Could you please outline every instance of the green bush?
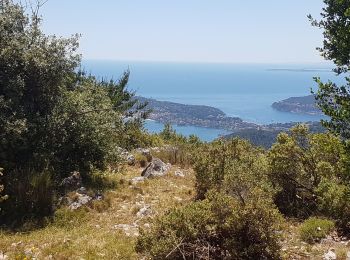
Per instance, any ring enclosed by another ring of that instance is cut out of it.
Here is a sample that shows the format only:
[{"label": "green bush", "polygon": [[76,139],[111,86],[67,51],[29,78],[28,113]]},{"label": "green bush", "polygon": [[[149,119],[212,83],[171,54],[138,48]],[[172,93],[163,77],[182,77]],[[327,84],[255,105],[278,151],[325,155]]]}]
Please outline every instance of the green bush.
[{"label": "green bush", "polygon": [[318,209],[320,213],[327,217],[334,219],[336,222],[337,228],[346,233],[350,233],[350,189],[349,185],[340,184],[333,180],[327,179],[323,179],[318,186],[316,191],[318,195]]},{"label": "green bush", "polygon": [[243,195],[243,193],[249,192],[250,187],[260,186],[261,188],[269,185],[266,181],[266,170],[267,166],[263,154],[261,150],[252,146],[249,142],[235,138],[228,141],[217,141],[200,147],[194,157],[194,168],[196,176],[196,183],[197,199],[203,199],[207,191],[212,189],[221,190],[226,189],[228,193],[236,193],[236,195]]},{"label": "green bush", "polygon": [[312,215],[319,210],[320,197],[323,196],[319,189],[320,184],[323,180],[337,185],[343,183],[345,180],[342,167],[342,157],[344,152],[340,139],[330,134],[310,134],[307,127],[303,125],[299,125],[290,130],[290,134],[282,133],[278,136],[277,141],[269,151],[267,155],[269,179],[277,191],[275,198],[275,203],[284,215],[302,218],[306,218]]},{"label": "green bush", "polygon": [[299,231],[300,237],[303,241],[310,243],[312,243],[319,242],[321,239],[326,237],[330,232],[334,230],[335,226],[334,222],[330,220],[317,218],[316,217],[312,217],[304,221],[304,222],[300,227]]},{"label": "green bush", "polygon": [[278,241],[279,222],[281,218],[278,212],[270,201],[255,197],[255,199],[248,200],[243,204],[238,200],[232,197],[218,193],[210,192],[205,200],[194,202],[182,208],[172,210],[162,217],[158,218],[150,231],[141,231],[141,235],[138,239],[136,247],[137,252],[142,253],[152,259],[256,259],[280,259],[279,251],[280,247]]}]

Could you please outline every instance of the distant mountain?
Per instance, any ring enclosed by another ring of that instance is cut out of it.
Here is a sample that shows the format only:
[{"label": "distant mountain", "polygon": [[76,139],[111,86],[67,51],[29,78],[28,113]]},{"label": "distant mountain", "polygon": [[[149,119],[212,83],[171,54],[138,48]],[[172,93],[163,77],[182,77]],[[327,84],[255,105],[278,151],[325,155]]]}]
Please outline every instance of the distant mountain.
[{"label": "distant mountain", "polygon": [[316,105],[315,95],[308,95],[308,96],[300,97],[293,97],[277,102],[273,103],[272,106],[275,109],[282,112],[286,112],[303,114],[318,115],[322,115],[323,113]]}]

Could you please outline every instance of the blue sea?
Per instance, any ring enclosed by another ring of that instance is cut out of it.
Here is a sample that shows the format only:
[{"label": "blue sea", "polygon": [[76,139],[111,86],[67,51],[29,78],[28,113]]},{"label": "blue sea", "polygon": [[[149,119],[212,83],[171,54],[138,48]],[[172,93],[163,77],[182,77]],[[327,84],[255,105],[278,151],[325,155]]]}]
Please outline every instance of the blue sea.
[{"label": "blue sea", "polygon": [[[135,91],[139,95],[160,100],[188,104],[208,105],[219,108],[229,116],[236,116],[241,118],[245,121],[260,124],[296,122],[319,121],[323,116],[302,115],[275,111],[271,106],[273,102],[291,97],[309,95],[312,88],[317,91],[317,86],[312,77],[320,77],[323,81],[331,80],[339,83],[343,81],[331,71],[332,66],[326,63],[314,64],[223,64],[189,63],[142,62],[120,61],[84,60],[82,69],[100,78],[117,80],[124,71],[129,69],[131,73],[129,84],[129,89]],[[174,126],[176,130],[184,135],[195,134],[205,141],[209,141],[229,132],[221,130],[207,128],[180,126]],[[147,121],[146,128],[152,132],[159,132],[163,126],[157,122]]]}]

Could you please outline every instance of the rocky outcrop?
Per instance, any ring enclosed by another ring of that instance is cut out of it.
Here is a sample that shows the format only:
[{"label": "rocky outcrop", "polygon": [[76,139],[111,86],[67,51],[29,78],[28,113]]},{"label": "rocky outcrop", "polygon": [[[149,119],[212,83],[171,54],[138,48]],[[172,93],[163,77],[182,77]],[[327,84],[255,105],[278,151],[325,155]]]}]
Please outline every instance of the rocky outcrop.
[{"label": "rocky outcrop", "polygon": [[78,189],[82,186],[82,179],[80,173],[77,171],[73,171],[75,172],[72,172],[71,176],[68,177],[63,179],[60,185],[63,190],[64,193]]},{"label": "rocky outcrop", "polygon": [[163,162],[159,159],[158,158],[154,158],[143,171],[142,170],[141,176],[147,178],[162,176],[163,176],[168,172],[171,167],[171,164],[167,164]]},{"label": "rocky outcrop", "polygon": [[88,195],[87,192],[86,188],[82,187],[81,187],[75,191],[71,192],[64,196],[59,199],[59,206],[66,206],[71,210],[75,210],[80,208],[84,206],[87,206],[94,201],[99,200],[103,200],[103,195],[99,193],[97,193],[93,195]]}]

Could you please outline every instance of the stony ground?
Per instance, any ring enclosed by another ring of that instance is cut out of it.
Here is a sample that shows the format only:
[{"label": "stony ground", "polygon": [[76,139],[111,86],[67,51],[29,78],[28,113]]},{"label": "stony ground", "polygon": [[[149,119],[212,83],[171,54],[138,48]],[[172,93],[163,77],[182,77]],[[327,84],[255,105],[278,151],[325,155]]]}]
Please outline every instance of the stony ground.
[{"label": "stony ground", "polygon": [[106,193],[106,197],[110,202],[110,207],[106,209],[100,208],[85,210],[80,210],[69,213],[68,211],[47,227],[26,233],[9,233],[2,231],[0,235],[0,251],[5,255],[0,257],[8,257],[8,259],[53,259],[140,259],[133,248],[139,231],[139,227],[148,228],[153,217],[160,214],[171,208],[179,206],[189,202],[193,196],[194,175],[190,170],[180,170],[186,177],[181,177],[174,175],[178,168],[173,167],[166,176],[147,180],[133,185],[130,180],[134,177],[140,175],[141,168],[129,168],[125,169],[126,174],[119,174],[115,176],[120,184],[117,188]]},{"label": "stony ground", "polygon": [[[146,229],[150,227],[154,216],[162,214],[171,208],[180,206],[190,202],[194,195],[194,175],[191,170],[181,169],[173,166],[166,176],[150,179],[137,183],[130,181],[135,177],[140,176],[141,168],[135,167],[127,167],[124,174],[116,174],[111,177],[119,183],[118,187],[105,192],[105,199],[110,206],[96,204],[91,208],[86,208],[74,211],[66,210],[61,210],[54,222],[44,228],[26,232],[12,233],[0,231],[0,260],[5,259],[144,259],[135,252],[134,247],[140,228]],[[283,257],[285,259],[325,259],[325,254],[337,255],[337,259],[350,259],[346,257],[350,249],[350,244],[347,238],[339,238],[335,233],[316,245],[310,245],[301,241],[298,237],[298,229],[299,223],[291,220],[287,222],[281,241]]]}]

